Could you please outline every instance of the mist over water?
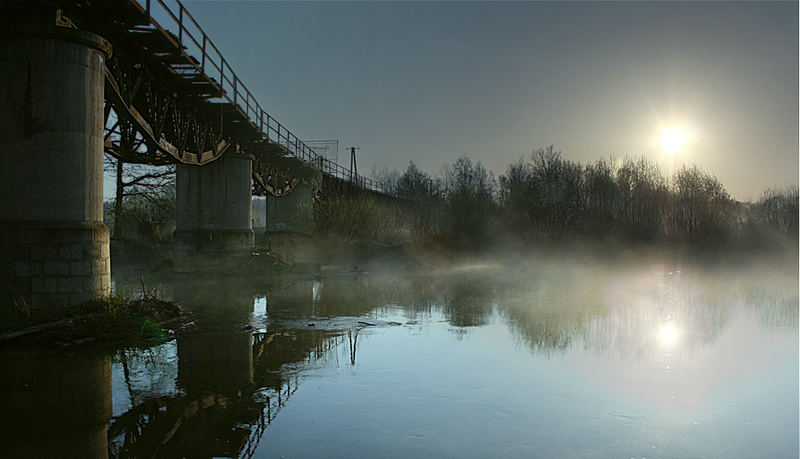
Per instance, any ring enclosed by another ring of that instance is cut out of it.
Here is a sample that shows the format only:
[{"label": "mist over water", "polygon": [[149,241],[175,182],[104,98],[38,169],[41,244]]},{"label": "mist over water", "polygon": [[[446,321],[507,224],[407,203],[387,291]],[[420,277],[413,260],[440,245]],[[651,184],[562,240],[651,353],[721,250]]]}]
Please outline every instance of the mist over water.
[{"label": "mist over water", "polygon": [[[796,256],[701,258],[669,251],[600,257],[585,251],[563,251],[557,255],[542,253],[529,257],[497,257],[400,272],[375,265],[365,273],[333,273],[314,277],[288,276],[260,280],[225,277],[143,275],[162,297],[177,300],[196,317],[193,326],[151,349],[121,351],[96,365],[109,365],[110,390],[89,390],[89,395],[111,404],[109,412],[74,437],[92,439],[97,449],[97,425],[107,424],[107,449],[111,457],[210,454],[227,457],[698,457],[796,457],[798,453],[798,277]],[[117,292],[135,292],[141,279],[119,272],[114,280]],[[46,417],[60,408],[57,395],[32,405],[38,416]],[[7,352],[3,360],[6,379],[34,377],[18,368]],[[40,370],[40,377],[69,382],[63,364]],[[99,358],[87,347],[67,351],[73,359],[88,363]],[[24,423],[16,429],[35,428]]]}]

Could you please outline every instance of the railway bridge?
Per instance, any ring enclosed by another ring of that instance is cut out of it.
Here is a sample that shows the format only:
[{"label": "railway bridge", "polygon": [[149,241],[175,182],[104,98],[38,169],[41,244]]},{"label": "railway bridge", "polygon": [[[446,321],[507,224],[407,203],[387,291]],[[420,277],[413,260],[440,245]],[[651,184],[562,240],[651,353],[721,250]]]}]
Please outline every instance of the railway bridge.
[{"label": "railway bridge", "polygon": [[378,184],[318,154],[264,109],[180,0],[1,0],[0,55],[0,291],[25,304],[75,303],[110,292],[109,230],[103,223],[103,156],[105,151],[126,162],[155,165],[176,164],[176,224],[174,251],[176,268],[189,271],[199,255],[225,253],[227,257],[249,256],[253,243],[251,196],[268,195],[268,226],[300,231],[307,230],[313,191],[323,179],[382,194]]}]

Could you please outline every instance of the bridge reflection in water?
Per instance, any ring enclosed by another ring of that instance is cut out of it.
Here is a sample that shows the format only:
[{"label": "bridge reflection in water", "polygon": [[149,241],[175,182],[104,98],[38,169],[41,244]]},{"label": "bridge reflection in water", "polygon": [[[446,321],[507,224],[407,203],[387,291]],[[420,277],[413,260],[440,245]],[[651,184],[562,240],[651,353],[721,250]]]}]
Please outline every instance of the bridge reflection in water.
[{"label": "bridge reflection in water", "polygon": [[[284,366],[323,356],[335,346],[325,342],[330,339],[336,341],[335,334],[313,329],[308,333],[296,333],[277,324],[268,331],[253,331],[251,325],[255,295],[236,288],[199,289],[178,284],[174,288],[174,295],[196,318],[196,329],[179,334],[168,351],[177,354],[176,393],[151,399],[137,405],[112,420],[109,429],[109,438],[114,455],[205,456],[246,457],[251,455],[268,425],[285,405],[296,389],[297,379],[284,371]],[[294,313],[296,317],[305,317],[306,311],[302,308]],[[306,305],[301,299],[297,304]]]},{"label": "bridge reflection in water", "polygon": [[[297,394],[311,375],[341,374],[340,368],[368,368],[380,359],[379,372],[360,372],[358,382],[381,396],[382,412],[368,415],[391,417],[421,403],[429,410],[448,403],[438,391],[424,392],[438,383],[423,373],[442,366],[468,378],[475,371],[498,386],[487,402],[523,416],[525,399],[537,407],[548,400],[546,380],[561,377],[556,370],[576,354],[602,368],[618,368],[623,376],[630,367],[649,372],[643,384],[617,380],[607,374],[596,375],[629,389],[627,402],[646,414],[651,402],[669,396],[655,387],[663,378],[672,378],[683,394],[703,400],[703,389],[691,384],[692,375],[664,373],[663,365],[679,365],[694,353],[705,356],[731,327],[736,334],[752,315],[755,326],[797,329],[796,278],[769,273],[762,277],[725,270],[692,277],[663,263],[611,269],[603,265],[576,266],[553,261],[518,270],[452,269],[446,273],[385,277],[364,275],[310,280],[274,279],[263,285],[231,279],[174,278],[157,284],[162,296],[178,300],[195,316],[196,325],[154,349],[121,351],[112,360],[88,348],[60,351],[5,351],[0,361],[4,412],[3,443],[14,457],[55,455],[68,449],[83,457],[146,457],[207,456],[248,457],[274,448],[270,427]],[[511,351],[502,344],[514,340],[537,362],[543,360],[553,373],[527,375],[540,383],[541,395],[524,394],[529,382],[497,379],[470,365],[504,362]],[[448,348],[441,353],[427,341],[424,355],[413,355],[375,337],[389,336],[389,317],[404,324],[390,335],[418,353],[420,341],[437,334],[434,343]],[[331,394],[304,390],[300,410],[317,410]],[[587,394],[578,393],[575,399],[556,397],[575,416]],[[467,381],[457,397],[484,397]],[[524,392],[505,405],[503,386]],[[460,358],[455,350],[468,348],[475,353]],[[125,279],[116,278],[117,290],[124,290]],[[736,384],[705,372],[721,384]],[[670,409],[679,412],[685,405],[672,403]],[[288,426],[272,425],[285,436]],[[353,421],[356,414],[346,412],[338,414]],[[305,446],[281,444],[283,450]],[[457,408],[469,412],[470,403]],[[357,404],[356,399],[335,402]],[[297,410],[288,416],[297,422]],[[580,416],[569,422],[582,423]]]},{"label": "bridge reflection in water", "polygon": [[106,457],[108,445],[106,427],[112,413],[111,359],[98,353],[93,353],[78,355],[46,349],[8,350],[0,352],[0,406],[4,414],[0,429],[0,441],[3,456],[16,458],[31,457]]},{"label": "bridge reflection in water", "polygon": [[[6,414],[2,424],[0,442],[7,457],[87,457],[160,457],[197,456],[250,457],[266,428],[297,390],[297,377],[285,369],[287,365],[304,364],[329,357],[342,341],[342,331],[317,329],[297,331],[294,326],[311,311],[312,281],[303,281],[293,285],[271,298],[280,317],[289,325],[273,322],[268,330],[252,331],[254,294],[235,288],[197,289],[178,284],[166,288],[196,317],[196,328],[146,352],[123,350],[116,355],[115,362],[102,351],[84,348],[73,351],[35,350],[8,350],[0,354],[0,405]],[[153,384],[153,373],[162,373],[175,380]],[[112,379],[121,385],[115,389],[116,407],[112,418]]]},{"label": "bridge reflection in water", "polygon": [[[339,364],[338,350],[345,346],[349,365],[356,365],[359,327],[357,318],[383,304],[381,298],[394,293],[392,289],[375,289],[355,277],[325,281],[313,280],[288,281],[285,285],[272,285],[263,290],[225,281],[184,280],[159,284],[160,295],[178,300],[194,317],[197,325],[154,351],[153,358],[131,358],[128,352],[121,352],[114,366],[117,381],[126,387],[114,387],[117,394],[131,394],[118,397],[128,401],[110,421],[108,430],[109,448],[113,456],[202,456],[247,457],[252,455],[266,429],[298,389],[298,371],[310,365]],[[167,382],[153,385],[152,380],[137,380],[136,375],[162,373],[175,380],[174,385]],[[124,291],[125,279],[119,277],[115,283]],[[254,312],[256,301],[267,306]],[[139,400],[133,395],[141,392],[148,395]],[[326,322],[312,325],[315,318]]]}]

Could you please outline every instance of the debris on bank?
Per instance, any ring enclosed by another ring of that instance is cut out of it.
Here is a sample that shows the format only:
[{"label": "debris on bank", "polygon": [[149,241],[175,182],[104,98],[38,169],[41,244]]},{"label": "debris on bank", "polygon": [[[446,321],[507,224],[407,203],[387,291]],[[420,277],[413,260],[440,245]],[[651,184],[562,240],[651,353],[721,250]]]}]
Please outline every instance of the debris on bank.
[{"label": "debris on bank", "polygon": [[239,269],[243,272],[285,272],[291,269],[295,263],[292,260],[276,252],[264,247],[255,246],[252,251],[251,256],[245,266]]},{"label": "debris on bank", "polygon": [[173,331],[189,321],[189,317],[177,303],[159,299],[152,295],[145,295],[139,299],[124,298],[111,295],[100,299],[93,300],[77,305],[36,312],[27,317],[15,321],[0,329],[0,345],[12,342],[27,342],[65,346],[87,342],[103,342],[127,347],[150,346],[167,340]]}]

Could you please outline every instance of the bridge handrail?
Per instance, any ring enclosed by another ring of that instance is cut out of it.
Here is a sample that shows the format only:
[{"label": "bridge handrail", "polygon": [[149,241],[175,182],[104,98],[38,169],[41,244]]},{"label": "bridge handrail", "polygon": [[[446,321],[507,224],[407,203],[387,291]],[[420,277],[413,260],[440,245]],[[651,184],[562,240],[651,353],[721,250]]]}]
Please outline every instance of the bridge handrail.
[{"label": "bridge handrail", "polygon": [[[393,194],[373,179],[356,174],[351,174],[349,169],[320,155],[264,110],[249,90],[242,82],[217,47],[208,37],[206,33],[184,6],[180,0],[129,0],[147,14],[150,23],[162,31],[174,35],[170,38],[196,70],[209,77],[222,98],[226,100],[248,119],[249,123],[260,132],[264,139],[283,146],[295,156],[305,161],[322,172],[340,179],[351,182],[360,187],[387,194]],[[160,6],[165,14],[177,27],[177,43],[173,32],[159,24],[153,17],[151,8],[156,5]],[[189,43],[185,38],[191,41],[200,57],[200,62],[188,53]],[[220,79],[215,81],[207,70],[210,66]],[[177,6],[177,12],[168,6],[167,1]],[[188,26],[193,26],[196,30],[194,35]],[[139,3],[145,1],[144,7]]]}]

